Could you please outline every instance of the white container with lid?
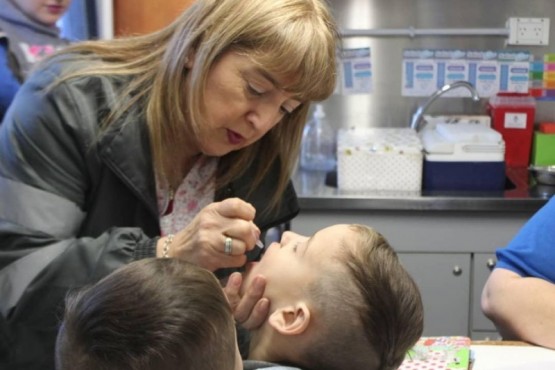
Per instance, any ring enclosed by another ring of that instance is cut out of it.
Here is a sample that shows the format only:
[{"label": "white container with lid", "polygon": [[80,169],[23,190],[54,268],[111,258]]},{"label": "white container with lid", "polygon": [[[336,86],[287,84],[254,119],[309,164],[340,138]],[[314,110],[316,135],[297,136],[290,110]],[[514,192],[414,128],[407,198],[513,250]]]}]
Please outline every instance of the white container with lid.
[{"label": "white container with lid", "polygon": [[338,149],[337,153],[338,159],[338,189],[346,191],[420,191],[422,180],[422,166],[423,158],[421,141],[414,130],[409,128],[352,128],[338,130]]},{"label": "white container with lid", "polygon": [[504,161],[505,145],[501,134],[490,127],[490,118],[487,116],[461,116],[441,117],[427,118],[429,124],[420,133],[425,153],[425,160],[432,161],[473,162],[493,162]]}]

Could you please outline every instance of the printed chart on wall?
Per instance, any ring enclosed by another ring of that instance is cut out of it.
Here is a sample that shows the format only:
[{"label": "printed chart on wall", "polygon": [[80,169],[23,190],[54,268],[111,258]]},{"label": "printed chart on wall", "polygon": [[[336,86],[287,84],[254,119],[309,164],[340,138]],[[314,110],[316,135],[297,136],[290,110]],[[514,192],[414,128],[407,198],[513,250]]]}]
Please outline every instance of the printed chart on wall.
[{"label": "printed chart on wall", "polygon": [[399,370],[465,370],[469,369],[470,363],[470,349],[471,339],[467,337],[457,336],[445,336],[443,337],[422,337],[408,353]]},{"label": "printed chart on wall", "polygon": [[342,81],[340,93],[344,95],[357,94],[367,94],[371,93],[373,89],[372,74],[371,49],[367,47],[368,48],[346,49],[342,50],[340,68],[341,81]]},{"label": "printed chart on wall", "polygon": [[[480,97],[489,97],[494,96],[499,92],[527,93],[529,85],[530,63],[534,56],[529,51],[502,51],[480,50],[422,49],[404,49],[403,54],[402,73],[402,96],[429,96],[443,86],[460,80],[469,82],[476,88]],[[465,97],[470,96],[466,89],[456,89],[448,92],[445,96],[454,97]]]}]

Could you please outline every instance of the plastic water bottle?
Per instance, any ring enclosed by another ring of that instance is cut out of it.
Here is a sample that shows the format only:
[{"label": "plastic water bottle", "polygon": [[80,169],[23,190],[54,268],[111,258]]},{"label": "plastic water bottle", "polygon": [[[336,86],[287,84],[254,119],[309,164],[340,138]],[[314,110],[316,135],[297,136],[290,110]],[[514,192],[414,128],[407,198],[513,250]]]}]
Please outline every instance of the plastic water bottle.
[{"label": "plastic water bottle", "polygon": [[326,119],[326,115],[322,104],[316,104],[312,119],[306,125],[303,132],[300,163],[302,168],[306,170],[323,171],[331,171],[335,169],[336,165],[336,134]]}]

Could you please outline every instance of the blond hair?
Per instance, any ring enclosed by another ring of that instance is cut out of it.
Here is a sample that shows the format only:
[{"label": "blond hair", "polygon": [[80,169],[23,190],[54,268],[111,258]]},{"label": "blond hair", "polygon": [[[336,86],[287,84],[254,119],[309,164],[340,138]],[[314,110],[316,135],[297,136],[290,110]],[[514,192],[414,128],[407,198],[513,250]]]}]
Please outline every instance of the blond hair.
[{"label": "blond hair", "polygon": [[[92,55],[98,61],[82,69],[64,74],[61,81],[76,77],[91,75],[110,75],[129,76],[130,80],[120,95],[119,103],[106,120],[108,125],[121,115],[133,104],[144,103],[145,107],[141,112],[146,118],[149,130],[155,171],[171,184],[180,183],[184,175],[182,167],[183,150],[197,134],[204,118],[204,87],[211,67],[226,51],[236,51],[246,54],[267,71],[279,77],[293,78],[294,83],[284,89],[295,93],[303,103],[292,114],[288,115],[259,141],[250,146],[222,157],[217,177],[217,187],[221,187],[241,176],[253,163],[257,162],[257,176],[253,179],[251,191],[257,187],[275,162],[279,161],[279,177],[268,208],[273,208],[277,205],[290,177],[297,156],[310,102],[324,100],[333,93],[336,77],[336,50],[338,38],[337,27],[324,0],[197,0],[167,28],[148,35],[105,41],[86,42],[64,49],[61,53],[73,55],[75,59],[88,61]],[[191,82],[190,90],[186,91],[185,82],[188,74]],[[189,70],[186,65],[194,57],[193,67]]]}]

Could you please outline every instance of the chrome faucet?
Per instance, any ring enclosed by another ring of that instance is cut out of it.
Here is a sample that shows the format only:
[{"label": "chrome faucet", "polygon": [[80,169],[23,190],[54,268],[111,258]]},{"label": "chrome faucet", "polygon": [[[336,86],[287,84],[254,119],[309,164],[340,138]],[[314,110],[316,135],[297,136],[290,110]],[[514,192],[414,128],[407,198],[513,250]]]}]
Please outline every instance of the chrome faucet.
[{"label": "chrome faucet", "polygon": [[410,127],[418,132],[420,129],[421,122],[423,119],[424,113],[435,100],[445,93],[449,91],[460,87],[464,87],[470,91],[473,101],[479,101],[480,98],[478,93],[472,84],[466,81],[456,81],[452,83],[445,85],[438,90],[433,93],[425,103],[419,106],[413,115],[411,122]]}]

